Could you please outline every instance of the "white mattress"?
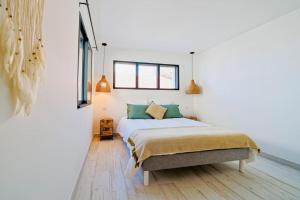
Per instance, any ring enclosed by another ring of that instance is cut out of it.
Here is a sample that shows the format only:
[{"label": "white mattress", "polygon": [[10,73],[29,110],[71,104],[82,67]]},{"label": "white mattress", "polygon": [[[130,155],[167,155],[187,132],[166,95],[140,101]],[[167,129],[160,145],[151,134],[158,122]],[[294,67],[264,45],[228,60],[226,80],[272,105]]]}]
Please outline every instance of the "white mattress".
[{"label": "white mattress", "polygon": [[203,122],[201,122],[184,118],[176,118],[159,120],[151,119],[128,119],[124,117],[118,122],[117,132],[122,136],[123,140],[127,143],[128,138],[135,130],[142,129],[172,128],[181,127],[193,127],[197,126],[198,127],[205,126],[209,126],[209,125]]}]

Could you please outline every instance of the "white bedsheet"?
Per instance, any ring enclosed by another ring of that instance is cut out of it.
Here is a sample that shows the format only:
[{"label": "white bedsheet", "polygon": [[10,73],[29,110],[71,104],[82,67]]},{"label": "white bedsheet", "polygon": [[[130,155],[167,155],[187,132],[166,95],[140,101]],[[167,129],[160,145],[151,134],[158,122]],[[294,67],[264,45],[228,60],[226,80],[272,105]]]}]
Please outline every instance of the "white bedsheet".
[{"label": "white bedsheet", "polygon": [[175,118],[159,120],[153,119],[128,119],[124,116],[119,122],[117,129],[117,131],[121,136],[126,143],[127,143],[128,138],[132,132],[133,133],[135,130],[142,129],[165,128],[186,127],[193,127],[197,126],[198,127],[205,126],[209,126],[209,125],[203,122],[201,122],[184,118]]}]

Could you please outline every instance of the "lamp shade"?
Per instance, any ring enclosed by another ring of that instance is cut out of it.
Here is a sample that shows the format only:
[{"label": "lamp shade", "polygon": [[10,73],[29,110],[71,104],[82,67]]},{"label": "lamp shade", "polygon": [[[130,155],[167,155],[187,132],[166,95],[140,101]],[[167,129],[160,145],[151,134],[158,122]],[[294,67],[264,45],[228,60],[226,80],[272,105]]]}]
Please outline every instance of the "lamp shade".
[{"label": "lamp shade", "polygon": [[200,94],[201,90],[199,86],[196,84],[194,80],[191,80],[191,81],[186,91],[186,94]]},{"label": "lamp shade", "polygon": [[191,56],[191,60],[192,74],[192,79],[186,91],[186,94],[200,94],[201,90],[199,86],[197,85],[193,79],[194,73],[194,67],[193,56],[195,52],[190,52]]},{"label": "lamp shade", "polygon": [[96,92],[104,92],[108,93],[111,92],[110,84],[109,84],[108,80],[107,80],[105,75],[102,75],[100,80],[96,85]]}]

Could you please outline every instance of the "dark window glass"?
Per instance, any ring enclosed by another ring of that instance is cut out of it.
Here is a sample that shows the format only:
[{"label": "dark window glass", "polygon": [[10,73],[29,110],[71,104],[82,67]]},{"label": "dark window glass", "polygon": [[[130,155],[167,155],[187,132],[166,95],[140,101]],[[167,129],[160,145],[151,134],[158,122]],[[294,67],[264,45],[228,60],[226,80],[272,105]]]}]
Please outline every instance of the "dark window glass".
[{"label": "dark window glass", "polygon": [[79,33],[78,50],[78,70],[77,91],[77,106],[78,108],[91,104],[92,90],[92,51],[82,20],[80,15]]}]

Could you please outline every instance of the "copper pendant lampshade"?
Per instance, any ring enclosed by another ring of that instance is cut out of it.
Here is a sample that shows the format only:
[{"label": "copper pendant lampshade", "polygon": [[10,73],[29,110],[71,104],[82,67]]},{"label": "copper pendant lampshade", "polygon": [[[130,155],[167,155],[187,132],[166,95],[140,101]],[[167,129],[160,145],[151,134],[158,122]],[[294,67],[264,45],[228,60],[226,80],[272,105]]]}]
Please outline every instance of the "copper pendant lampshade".
[{"label": "copper pendant lampshade", "polygon": [[200,90],[201,91],[199,86],[196,84],[194,80],[191,80],[191,81],[186,91],[186,94],[200,94]]},{"label": "copper pendant lampshade", "polygon": [[111,92],[110,84],[109,84],[108,80],[107,80],[105,75],[103,74],[101,77],[100,81],[97,83],[96,88],[96,92],[104,92],[108,93]]},{"label": "copper pendant lampshade", "polygon": [[[200,88],[196,83],[194,80],[195,79],[192,79],[190,83],[188,87],[187,86],[186,94],[199,94],[201,93],[201,89]],[[192,56],[192,78],[193,78],[193,56],[194,52],[190,52],[190,53]]]},{"label": "copper pendant lampshade", "polygon": [[103,57],[102,74],[101,78],[98,83],[97,81],[96,88],[96,92],[104,92],[108,93],[111,92],[110,84],[105,75],[104,72],[105,55],[105,46],[107,46],[107,44],[106,43],[102,43],[103,49],[104,47],[103,53]]}]

